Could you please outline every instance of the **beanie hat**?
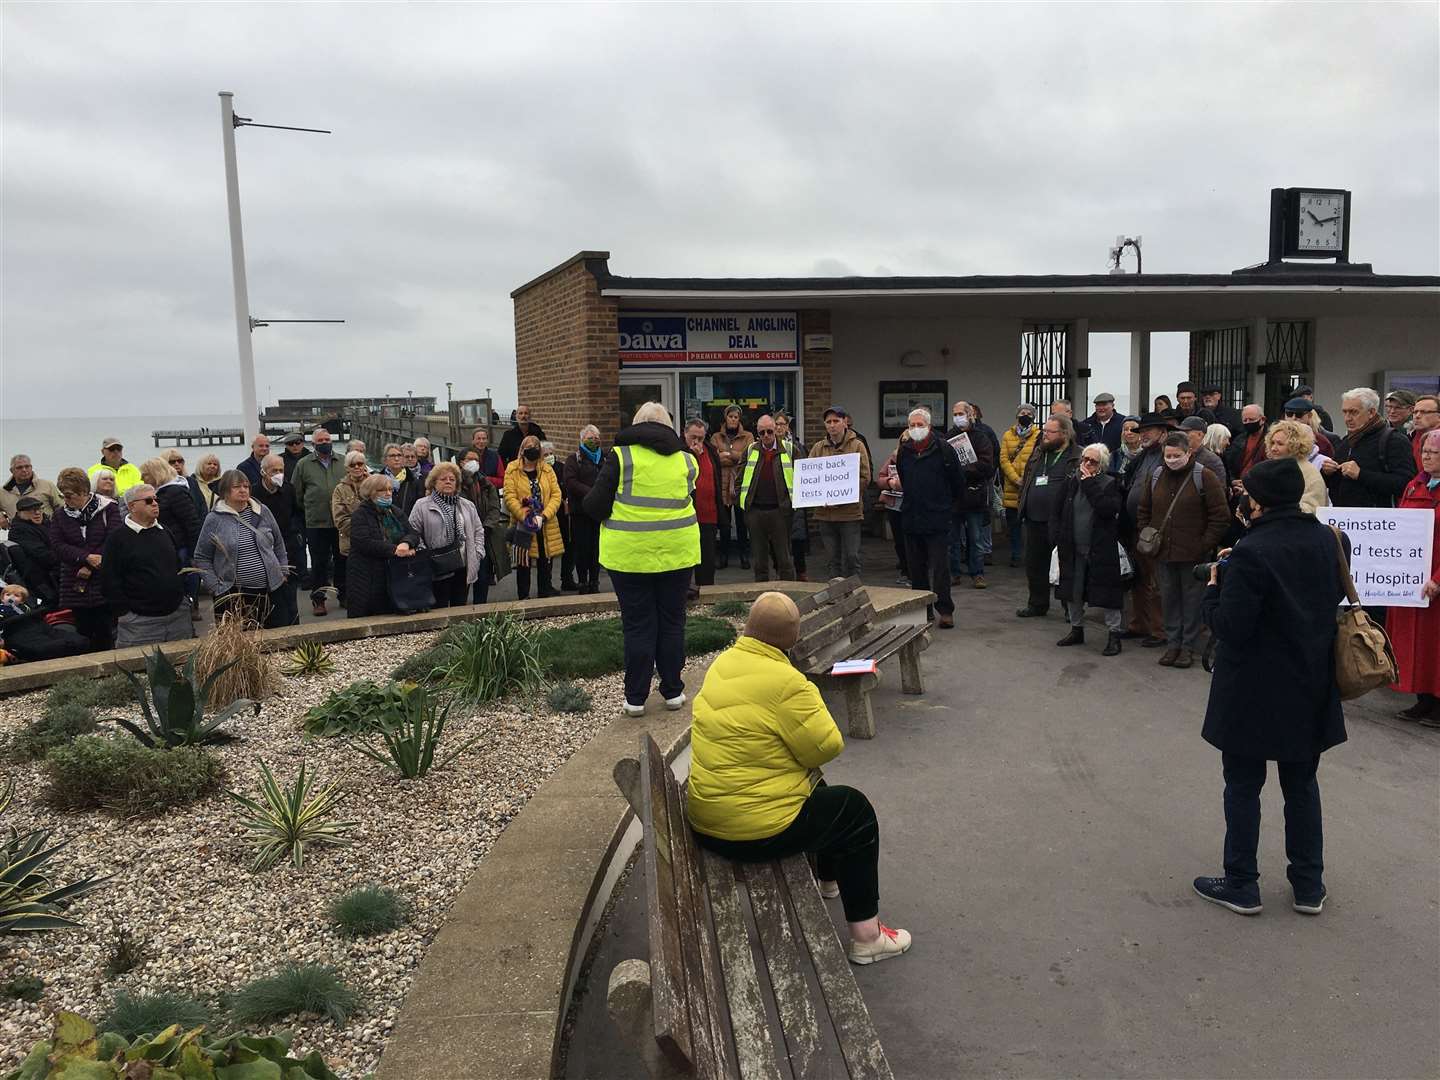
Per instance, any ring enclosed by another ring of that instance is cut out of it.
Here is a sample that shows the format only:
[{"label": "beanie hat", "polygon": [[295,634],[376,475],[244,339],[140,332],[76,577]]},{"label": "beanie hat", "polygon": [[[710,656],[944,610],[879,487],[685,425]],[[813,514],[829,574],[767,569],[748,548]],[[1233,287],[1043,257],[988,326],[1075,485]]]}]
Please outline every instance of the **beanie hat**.
[{"label": "beanie hat", "polygon": [[770,645],[782,651],[788,651],[798,640],[800,614],[795,602],[783,593],[771,591],[760,595],[753,604],[744,629],[744,635]]},{"label": "beanie hat", "polygon": [[1243,480],[1245,491],[1252,501],[1265,508],[1293,506],[1298,504],[1304,492],[1305,481],[1297,460],[1289,457],[1264,460],[1258,463],[1245,473]]}]

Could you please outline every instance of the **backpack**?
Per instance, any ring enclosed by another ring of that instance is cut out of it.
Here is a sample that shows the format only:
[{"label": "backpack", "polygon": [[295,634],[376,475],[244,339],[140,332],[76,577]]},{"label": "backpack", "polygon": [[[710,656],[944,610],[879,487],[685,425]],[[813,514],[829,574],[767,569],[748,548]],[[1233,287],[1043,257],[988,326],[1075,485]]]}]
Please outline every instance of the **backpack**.
[{"label": "backpack", "polygon": [[[1203,497],[1203,473],[1205,466],[1196,461],[1192,470],[1192,479],[1197,493]],[[1160,478],[1166,468],[1163,464],[1155,467],[1151,474],[1150,488],[1152,496]]]},{"label": "backpack", "polygon": [[1350,607],[1341,608],[1337,616],[1337,631],[1335,643],[1335,678],[1341,700],[1350,700],[1398,680],[1398,665],[1385,629],[1371,620],[1360,604],[1346,560],[1339,529],[1330,525],[1336,539],[1337,558]]}]

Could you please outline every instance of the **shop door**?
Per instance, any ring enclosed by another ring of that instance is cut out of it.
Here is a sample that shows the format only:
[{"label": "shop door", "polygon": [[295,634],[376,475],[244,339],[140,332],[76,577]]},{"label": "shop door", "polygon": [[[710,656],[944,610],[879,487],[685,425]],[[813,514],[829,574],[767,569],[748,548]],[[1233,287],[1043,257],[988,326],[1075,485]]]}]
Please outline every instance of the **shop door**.
[{"label": "shop door", "polygon": [[673,394],[673,379],[670,375],[622,377],[619,386],[619,414],[617,431],[632,424],[635,413],[639,407],[647,402],[658,402],[665,406],[673,418],[677,420]]}]

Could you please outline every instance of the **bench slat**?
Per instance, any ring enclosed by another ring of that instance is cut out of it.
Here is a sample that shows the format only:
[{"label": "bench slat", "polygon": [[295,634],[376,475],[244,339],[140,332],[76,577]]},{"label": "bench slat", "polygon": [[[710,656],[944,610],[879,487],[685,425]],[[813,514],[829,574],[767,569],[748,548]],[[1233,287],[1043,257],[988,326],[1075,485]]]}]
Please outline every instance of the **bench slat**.
[{"label": "bench slat", "polygon": [[705,875],[718,943],[739,1073],[743,1080],[782,1080],[764,1004],[732,863],[727,859],[703,850],[702,855]]},{"label": "bench slat", "polygon": [[787,882],[801,932],[822,991],[833,1027],[852,1080],[894,1080],[871,1016],[867,1009],[848,960],[833,928],[829,913],[810,879],[809,868],[787,860],[778,867]]},{"label": "bench slat", "polygon": [[842,618],[870,602],[867,591],[859,591],[802,617],[799,624],[798,639],[802,641],[810,634],[832,621]]},{"label": "bench slat", "polygon": [[802,670],[812,665],[815,657],[836,642],[851,635],[856,631],[871,624],[875,617],[874,608],[867,602],[865,606],[841,619],[823,627],[806,638],[798,641],[791,651],[792,658]]},{"label": "bench slat", "polygon": [[923,636],[928,630],[928,626],[914,626],[901,625],[884,628],[856,643],[846,655],[845,659],[872,658],[880,663],[896,653],[911,641]]},{"label": "bench slat", "polygon": [[828,584],[823,588],[807,595],[796,601],[800,614],[804,615],[815,610],[822,605],[844,597],[861,588],[861,581],[857,574],[848,578]]},{"label": "bench slat", "polygon": [[802,968],[801,950],[791,926],[775,864],[747,864],[745,871],[752,909],[777,1007],[795,1080],[808,1080],[816,1075],[821,1052],[821,1037],[810,987]]},{"label": "bench slat", "polygon": [[684,981],[670,823],[665,781],[673,777],[652,737],[643,735],[640,756],[641,772],[642,824],[646,841],[643,846],[655,1040],[672,1064],[684,1069],[693,1069],[692,1033],[687,1008],[681,997]]}]

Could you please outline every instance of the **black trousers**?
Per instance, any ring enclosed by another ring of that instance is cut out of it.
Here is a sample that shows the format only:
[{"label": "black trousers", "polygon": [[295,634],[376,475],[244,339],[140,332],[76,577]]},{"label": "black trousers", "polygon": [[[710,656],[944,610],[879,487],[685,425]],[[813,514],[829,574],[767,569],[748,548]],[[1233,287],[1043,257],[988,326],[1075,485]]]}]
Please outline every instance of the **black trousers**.
[{"label": "black trousers", "polygon": [[563,501],[560,509],[557,514],[556,519],[559,528],[564,549],[561,556],[560,570],[562,584],[574,582],[575,564],[573,548],[572,529],[573,517],[565,510]]},{"label": "black trousers", "polygon": [[905,534],[901,512],[887,511],[887,521],[889,522],[897,561],[897,571],[907,577],[909,576]]},{"label": "black trousers", "polygon": [[1049,611],[1051,589],[1049,582],[1050,557],[1052,549],[1050,542],[1048,522],[1037,522],[1026,520],[1023,524],[1025,551],[1024,557],[1028,591],[1028,607],[1039,612]]},{"label": "black trousers", "polygon": [[343,606],[345,598],[345,573],[346,557],[340,553],[338,528],[313,528],[307,527],[306,531],[310,554],[312,602],[321,602],[324,598],[323,587],[332,582],[332,563],[333,567],[333,582],[337,591],[338,602]]},{"label": "black trousers", "polygon": [[948,563],[949,533],[917,534],[906,532],[905,537],[906,561],[912,589],[933,591],[936,595],[934,610],[943,615],[952,615],[954,610],[951,588],[951,576]]},{"label": "black trousers", "polygon": [[744,511],[738,504],[728,507],[723,505],[718,506],[719,552],[727,558],[731,551],[731,517],[733,512],[734,526],[735,551],[748,560],[749,552],[749,536]]},{"label": "black trousers", "polygon": [[432,589],[436,608],[441,608],[466,605],[470,602],[469,597],[470,589],[466,581],[467,573],[464,566],[447,577],[433,582]]},{"label": "black trousers", "polygon": [[258,628],[269,625],[273,606],[272,596],[268,590],[261,588],[245,588],[237,587],[212,599],[213,614],[217,624],[226,613],[238,613],[245,622],[253,622]]},{"label": "black trousers", "polygon": [[116,631],[116,618],[112,610],[108,605],[93,607],[72,607],[76,630],[89,644],[90,651],[107,651],[113,649]]},{"label": "black trousers", "polygon": [[633,705],[644,705],[649,695],[653,678],[658,671],[660,695],[669,700],[684,692],[681,674],[685,658],[686,601],[693,567],[677,570],[653,573],[639,573],[609,570],[621,612],[625,664],[624,687],[626,701]]},{"label": "black trousers", "polygon": [[847,922],[862,922],[878,915],[878,877],[879,831],[875,811],[863,793],[848,786],[830,786],[820,782],[789,826],[774,836],[758,840],[731,841],[694,833],[700,845],[723,856],[743,862],[763,862],[804,852],[817,855],[817,872],[821,880],[833,880],[838,884]]},{"label": "black trousers", "polygon": [[599,542],[600,524],[582,513],[571,513],[570,518],[571,543],[574,553],[574,574],[579,585],[598,585],[599,569]]},{"label": "black trousers", "polygon": [[481,604],[488,602],[488,594],[491,583],[492,570],[489,553],[489,539],[487,535],[487,554],[483,557],[478,576],[473,586],[472,603]]},{"label": "black trousers", "polygon": [[[542,556],[533,560],[538,582],[538,595],[541,599],[555,595],[551,559]],[[524,600],[529,598],[531,581],[531,566],[515,566],[518,599]]]},{"label": "black trousers", "polygon": [[[1284,798],[1285,841],[1288,863],[1287,876],[1298,899],[1318,898],[1323,887],[1323,843],[1320,793],[1316,776],[1319,756],[1305,762],[1277,762],[1277,770]],[[1222,753],[1222,765],[1225,784],[1223,800],[1226,825],[1224,864],[1226,876],[1243,886],[1259,881],[1257,857],[1261,815],[1260,795],[1268,773],[1266,760],[1241,757]]]},{"label": "black trousers", "polygon": [[715,569],[717,526],[700,523],[698,527],[700,542],[700,561],[694,572],[694,581],[697,586],[714,585]]}]

